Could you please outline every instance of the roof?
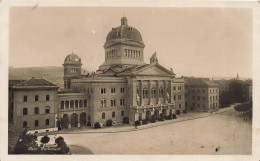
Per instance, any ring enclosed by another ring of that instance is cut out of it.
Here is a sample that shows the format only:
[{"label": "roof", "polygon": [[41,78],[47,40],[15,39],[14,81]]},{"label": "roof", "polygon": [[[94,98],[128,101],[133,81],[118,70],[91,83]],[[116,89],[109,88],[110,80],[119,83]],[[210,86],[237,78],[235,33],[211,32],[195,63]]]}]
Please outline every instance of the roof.
[{"label": "roof", "polygon": [[13,86],[13,88],[38,88],[36,87],[45,88],[59,88],[58,86],[44,79],[38,79],[32,78],[32,79],[22,82]]},{"label": "roof", "polygon": [[196,86],[206,86],[204,87],[213,86],[218,86],[218,84],[216,84],[213,82],[212,81],[200,78],[187,78],[185,83],[189,85]]},{"label": "roof", "polygon": [[9,87],[11,87],[15,85],[23,82],[27,80],[9,80]]},{"label": "roof", "polygon": [[[142,44],[144,44],[142,38],[141,33],[136,29],[134,27],[128,26],[126,22],[122,22],[124,23],[121,22],[121,25],[119,27],[113,28],[112,29],[108,34],[106,38],[106,41],[109,41],[115,39],[122,39],[122,38],[135,40],[136,41]],[[125,21],[126,18],[126,21],[127,21],[126,17],[124,17],[121,20]]]},{"label": "roof", "polygon": [[80,63],[81,62],[81,58],[77,55],[72,52],[72,53],[66,56],[64,62],[65,63],[69,63],[67,62],[72,63]]}]

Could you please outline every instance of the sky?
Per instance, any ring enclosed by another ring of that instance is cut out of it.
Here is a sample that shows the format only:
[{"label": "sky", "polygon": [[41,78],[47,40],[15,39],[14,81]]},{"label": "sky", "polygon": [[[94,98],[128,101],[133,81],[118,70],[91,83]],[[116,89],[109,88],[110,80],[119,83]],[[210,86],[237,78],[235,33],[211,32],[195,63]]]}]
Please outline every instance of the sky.
[{"label": "sky", "polygon": [[145,44],[144,55],[145,62],[149,64],[149,59],[155,51],[160,64],[169,69],[172,68],[178,77],[183,76],[212,77],[216,76],[221,77],[235,77],[237,73],[242,77],[252,77],[252,14],[251,9],[241,8],[183,8],[185,7],[174,8],[130,7],[126,8],[108,7],[35,7],[13,7],[10,9],[9,48],[9,66],[16,67],[62,66],[65,56],[73,52],[81,57],[83,65],[82,67],[90,71],[95,71],[104,62],[105,56],[105,52],[103,46],[106,40],[107,34],[111,31],[112,27],[116,27],[120,25],[120,19],[125,15],[128,20],[128,25],[134,27],[141,32],[142,37]]}]

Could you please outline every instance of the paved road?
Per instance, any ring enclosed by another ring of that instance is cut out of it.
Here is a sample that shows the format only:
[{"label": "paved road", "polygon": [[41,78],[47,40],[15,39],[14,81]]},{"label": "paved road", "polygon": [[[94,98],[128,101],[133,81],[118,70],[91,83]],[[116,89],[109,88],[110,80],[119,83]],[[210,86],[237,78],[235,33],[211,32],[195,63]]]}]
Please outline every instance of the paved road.
[{"label": "paved road", "polygon": [[[88,148],[95,154],[247,154],[247,155],[251,154],[252,127],[251,123],[243,121],[238,112],[231,110],[226,112],[210,116],[188,121],[184,121],[156,127],[135,131],[115,133],[90,133],[68,134],[58,134],[64,137],[68,145],[77,145]],[[215,149],[220,146],[220,150],[216,153]]]}]

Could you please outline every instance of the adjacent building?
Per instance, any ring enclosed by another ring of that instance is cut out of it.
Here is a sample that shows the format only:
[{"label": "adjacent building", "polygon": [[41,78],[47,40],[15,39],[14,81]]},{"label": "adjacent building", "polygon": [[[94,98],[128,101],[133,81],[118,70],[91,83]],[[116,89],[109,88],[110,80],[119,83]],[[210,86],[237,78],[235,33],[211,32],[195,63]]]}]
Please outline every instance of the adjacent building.
[{"label": "adjacent building", "polygon": [[199,78],[195,78],[194,77],[190,78],[186,78],[185,81],[185,86],[186,90],[185,97],[186,95],[186,100],[185,104],[188,111],[215,111],[219,109],[219,86],[208,79]]},{"label": "adjacent building", "polygon": [[52,131],[57,130],[56,121],[57,123],[57,115],[58,97],[57,93],[59,87],[43,79],[35,79],[33,78],[27,81],[9,81],[10,85],[9,90],[9,97],[10,101],[9,108],[9,121],[12,125],[18,129],[20,129],[24,127],[28,127],[28,130],[48,131]]}]

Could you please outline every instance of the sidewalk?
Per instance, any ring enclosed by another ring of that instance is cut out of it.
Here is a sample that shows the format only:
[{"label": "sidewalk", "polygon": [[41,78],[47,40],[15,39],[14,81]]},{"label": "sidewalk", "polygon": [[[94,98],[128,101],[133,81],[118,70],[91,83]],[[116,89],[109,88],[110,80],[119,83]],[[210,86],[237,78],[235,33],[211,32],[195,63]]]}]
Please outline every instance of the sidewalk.
[{"label": "sidewalk", "polygon": [[[66,129],[56,132],[56,134],[71,134],[90,133],[113,133],[128,132],[142,130],[159,126],[167,125],[169,124],[181,122],[191,120],[197,119],[205,117],[210,117],[208,116],[214,115],[232,110],[233,110],[235,105],[230,105],[232,106],[223,109],[219,109],[217,112],[213,112],[212,114],[209,112],[191,112],[187,114],[185,114],[177,115],[177,119],[161,121],[157,121],[156,123],[149,123],[145,125],[138,126],[137,129],[133,125],[125,124],[110,127],[106,127],[99,129],[94,129],[89,127],[79,128]],[[54,135],[53,131],[47,135]],[[43,133],[39,135],[44,135],[44,133]]]}]

